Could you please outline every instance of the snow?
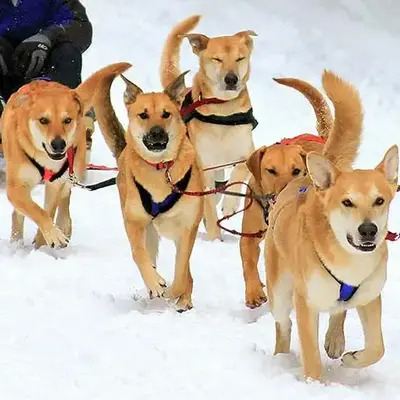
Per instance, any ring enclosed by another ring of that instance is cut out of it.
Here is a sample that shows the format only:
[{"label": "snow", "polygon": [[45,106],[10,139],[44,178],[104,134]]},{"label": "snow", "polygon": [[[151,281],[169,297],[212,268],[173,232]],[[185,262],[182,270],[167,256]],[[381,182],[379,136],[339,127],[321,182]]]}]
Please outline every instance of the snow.
[{"label": "snow", "polygon": [[[32,222],[26,222],[25,247],[9,245],[11,210],[3,187],[1,191],[0,261],[0,398],[6,400],[85,400],[178,398],[205,399],[293,398],[304,399],[353,399],[400,398],[400,349],[398,345],[398,300],[400,244],[390,244],[389,277],[383,293],[383,329],[386,347],[385,357],[377,364],[364,370],[343,369],[338,361],[329,360],[323,351],[323,339],[327,324],[327,316],[321,318],[320,338],[326,384],[305,383],[301,375],[297,329],[293,331],[291,355],[273,357],[274,323],[266,305],[257,310],[246,310],[238,238],[227,234],[223,243],[205,241],[202,226],[191,260],[194,282],[194,309],[181,315],[162,300],[148,300],[139,272],[131,259],[129,246],[123,226],[117,190],[112,187],[91,194],[75,188],[72,198],[73,238],[69,248],[57,251],[45,249],[34,251],[31,244],[36,228]],[[149,3],[137,0],[84,0],[94,26],[94,42],[84,58],[84,77],[99,68],[113,62],[128,61],[135,65],[126,75],[145,90],[160,90],[158,70],[160,54],[165,37],[176,22],[196,12],[204,16],[197,31],[213,36],[249,29],[257,31],[249,86],[256,116],[260,123],[253,136],[257,146],[305,132],[314,132],[315,118],[307,101],[292,89],[280,86],[272,81],[272,76],[292,76],[308,80],[319,86],[322,69],[329,68],[354,83],[361,91],[365,112],[364,140],[357,165],[371,168],[379,162],[387,148],[397,140],[400,123],[400,86],[399,82],[400,58],[398,50],[400,5],[394,0],[369,1],[263,0],[219,2],[208,0],[159,0]],[[346,349],[354,350],[363,345],[362,330],[355,312],[350,312],[346,324]],[[174,245],[163,240],[159,261],[161,273],[171,281],[173,271]],[[114,162],[98,130],[95,134],[92,162],[114,166]],[[122,100],[123,83],[117,81],[113,88],[113,100],[121,121],[127,122]],[[196,71],[196,58],[185,43],[182,52],[182,66]],[[400,203],[398,198],[393,204],[390,226],[399,229]],[[88,178],[94,182],[113,175],[97,171]],[[34,191],[35,200],[42,202],[43,190],[42,186]],[[241,227],[237,219],[228,223],[230,227]],[[264,277],[262,258],[259,267]]]}]

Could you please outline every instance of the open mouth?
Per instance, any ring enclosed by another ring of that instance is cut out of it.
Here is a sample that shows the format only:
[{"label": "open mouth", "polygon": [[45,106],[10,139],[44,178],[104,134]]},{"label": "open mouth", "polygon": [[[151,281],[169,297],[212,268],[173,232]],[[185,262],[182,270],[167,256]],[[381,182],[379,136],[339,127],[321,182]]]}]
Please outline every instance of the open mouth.
[{"label": "open mouth", "polygon": [[226,85],[226,86],[225,90],[228,91],[237,91],[237,85]]},{"label": "open mouth", "polygon": [[144,144],[149,151],[156,152],[160,152],[165,150],[167,146],[167,143],[160,142],[154,143],[148,143],[144,142]]},{"label": "open mouth", "polygon": [[360,251],[366,252],[370,252],[375,250],[376,248],[376,244],[372,242],[364,242],[359,245],[357,245],[355,244],[353,239],[352,236],[348,235],[347,234],[347,239],[348,243],[356,249]]},{"label": "open mouth", "polygon": [[44,149],[47,154],[51,159],[56,161],[61,160],[65,157],[66,153],[67,152],[57,153],[52,153],[48,151],[46,146],[43,142],[42,145]]}]

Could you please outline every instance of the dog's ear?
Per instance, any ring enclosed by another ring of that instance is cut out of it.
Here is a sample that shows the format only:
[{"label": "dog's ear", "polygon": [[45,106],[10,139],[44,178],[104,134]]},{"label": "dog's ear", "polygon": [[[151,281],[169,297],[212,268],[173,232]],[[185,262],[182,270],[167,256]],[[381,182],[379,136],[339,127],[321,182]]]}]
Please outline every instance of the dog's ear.
[{"label": "dog's ear", "polygon": [[177,103],[180,104],[183,96],[187,88],[186,89],[185,80],[185,75],[190,71],[188,70],[179,75],[175,80],[168,85],[164,91],[172,101]]},{"label": "dog's ear", "polygon": [[398,175],[399,161],[398,146],[394,145],[387,151],[383,159],[376,168],[376,170],[381,171],[385,176],[385,177],[389,183],[393,184],[393,183],[397,185]]},{"label": "dog's ear", "polygon": [[247,166],[249,170],[252,174],[258,183],[261,179],[261,161],[266,151],[267,148],[268,147],[264,146],[262,147],[251,154],[246,163]]},{"label": "dog's ear", "polygon": [[325,190],[331,187],[331,185],[335,182],[338,172],[334,165],[324,156],[316,152],[311,152],[307,154],[306,161],[307,169],[315,187],[321,190]]},{"label": "dog's ear", "polygon": [[78,112],[81,117],[83,114],[84,107],[83,102],[79,95],[74,90],[72,94],[73,101],[77,103],[78,107]]},{"label": "dog's ear", "polygon": [[121,77],[125,83],[126,84],[126,88],[124,94],[124,103],[127,105],[131,104],[135,102],[138,95],[143,93],[142,89],[141,89],[122,74],[121,73]]},{"label": "dog's ear", "polygon": [[12,108],[16,108],[21,106],[25,104],[31,100],[31,96],[28,94],[23,93],[23,94],[18,95],[13,99],[12,104]]},{"label": "dog's ear", "polygon": [[246,45],[247,47],[252,48],[253,44],[253,41],[251,37],[254,36],[252,37],[258,36],[254,31],[250,30],[245,30],[247,31],[242,31],[235,34],[235,36],[237,36],[242,39],[242,40]]},{"label": "dog's ear", "polygon": [[205,35],[193,33],[185,35],[187,37],[192,48],[193,53],[197,55],[202,51],[206,49],[208,44],[209,38]]}]

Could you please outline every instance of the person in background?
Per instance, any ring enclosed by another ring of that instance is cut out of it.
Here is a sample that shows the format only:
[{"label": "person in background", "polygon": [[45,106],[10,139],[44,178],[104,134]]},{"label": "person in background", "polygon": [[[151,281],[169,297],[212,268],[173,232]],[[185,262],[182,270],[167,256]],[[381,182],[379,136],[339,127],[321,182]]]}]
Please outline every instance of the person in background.
[{"label": "person in background", "polygon": [[[73,89],[81,83],[82,55],[91,45],[92,37],[92,26],[89,20],[84,6],[77,0],[0,0],[0,116],[9,97],[23,85],[35,79],[44,79],[54,81],[65,85]],[[95,118],[94,113],[91,109],[85,117],[87,145],[90,152]]]}]

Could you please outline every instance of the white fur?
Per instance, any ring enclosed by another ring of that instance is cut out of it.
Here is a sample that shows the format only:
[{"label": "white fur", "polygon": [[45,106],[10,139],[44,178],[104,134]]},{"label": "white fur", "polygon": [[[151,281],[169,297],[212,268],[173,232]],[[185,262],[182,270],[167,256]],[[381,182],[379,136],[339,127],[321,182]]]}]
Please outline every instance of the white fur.
[{"label": "white fur", "polygon": [[40,123],[36,120],[29,119],[29,128],[32,138],[33,144],[38,150],[43,151],[43,143],[46,145],[47,141],[45,134],[44,136],[40,128]]}]

